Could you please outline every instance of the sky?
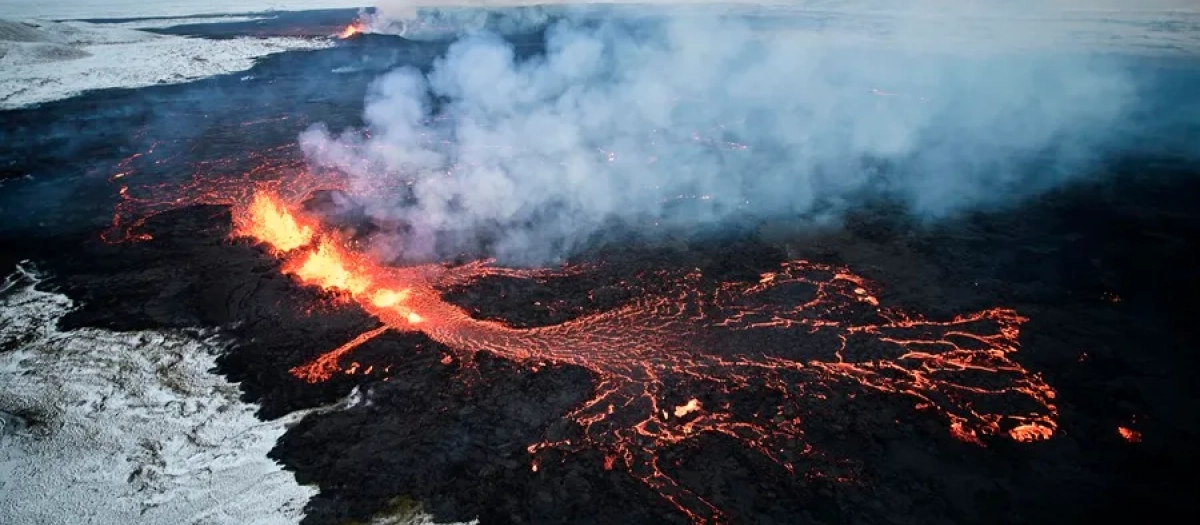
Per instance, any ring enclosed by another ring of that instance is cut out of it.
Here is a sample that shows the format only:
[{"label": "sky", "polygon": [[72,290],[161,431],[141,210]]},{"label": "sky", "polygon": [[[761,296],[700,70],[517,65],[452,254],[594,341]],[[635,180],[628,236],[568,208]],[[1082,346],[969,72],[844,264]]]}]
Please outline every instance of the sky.
[{"label": "sky", "polygon": [[[380,4],[397,5],[513,5],[541,3],[568,3],[574,0],[400,0],[161,0],[157,1],[135,0],[0,0],[0,18],[51,18],[60,19],[83,18],[177,16],[200,14],[257,12],[267,10],[282,10],[289,11],[328,8],[349,8]],[[912,0],[908,1],[852,0],[734,0],[727,3],[742,4],[760,3],[818,9],[858,10],[882,7],[889,9],[910,5],[983,6],[990,4],[1010,6],[1024,2],[1031,8],[1095,9],[1127,11],[1142,11],[1166,9],[1200,12],[1200,0],[1024,0],[1010,1],[988,0]],[[711,0],[639,0],[643,3],[715,3]]]}]

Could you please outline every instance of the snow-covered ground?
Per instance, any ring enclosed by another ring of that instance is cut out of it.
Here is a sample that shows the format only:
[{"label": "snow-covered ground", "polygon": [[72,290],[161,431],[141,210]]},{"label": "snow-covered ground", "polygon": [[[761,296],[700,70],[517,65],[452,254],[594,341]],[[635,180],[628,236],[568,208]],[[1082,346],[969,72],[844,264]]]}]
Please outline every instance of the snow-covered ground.
[{"label": "snow-covered ground", "polygon": [[117,27],[131,29],[143,29],[162,28],[180,25],[187,25],[211,23],[234,23],[268,19],[273,16],[269,14],[260,14],[258,15],[217,15],[201,17],[155,18],[149,18],[115,22],[104,22],[103,27]]},{"label": "snow-covered ground", "polygon": [[33,290],[33,276],[19,272],[6,282],[0,297],[0,522],[10,525],[58,523],[177,523],[280,524],[297,522],[315,489],[298,485],[293,476],[265,456],[295,416],[265,423],[255,418],[253,406],[240,402],[238,387],[211,373],[218,344],[212,340],[171,332],[114,332],[90,328],[60,333],[54,323],[73,307],[66,296]]},{"label": "snow-covered ground", "polygon": [[[77,22],[19,21],[0,20],[0,111],[70,97],[88,90],[121,87],[140,87],[163,83],[174,83],[249,69],[257,58],[282,51],[327,47],[333,43],[327,39],[283,38],[242,38],[218,40],[159,35],[118,25]],[[153,22],[138,22],[129,24],[144,28]]]},{"label": "snow-covered ground", "polygon": [[[221,344],[215,334],[168,331],[115,332],[101,329],[58,330],[55,323],[75,306],[63,295],[35,290],[38,275],[26,264],[0,284],[0,523],[7,525],[133,524],[278,525],[297,523],[316,488],[301,485],[266,454],[288,427],[306,414],[297,412],[267,423],[254,417],[255,406],[240,402],[238,387],[212,372]],[[433,518],[414,509],[402,513],[375,517],[372,525],[434,525]],[[356,391],[342,402],[319,410],[340,410],[363,401]]]},{"label": "snow-covered ground", "polygon": [[0,17],[9,18],[77,19],[167,17],[272,11],[295,11],[332,8],[354,8],[372,5],[375,0],[159,0],[155,1],[135,0],[4,0],[0,10]]}]

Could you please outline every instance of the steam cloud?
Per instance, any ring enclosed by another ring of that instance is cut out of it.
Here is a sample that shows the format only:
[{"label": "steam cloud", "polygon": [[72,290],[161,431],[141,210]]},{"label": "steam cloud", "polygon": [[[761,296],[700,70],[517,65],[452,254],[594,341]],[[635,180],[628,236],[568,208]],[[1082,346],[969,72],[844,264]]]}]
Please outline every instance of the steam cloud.
[{"label": "steam cloud", "polygon": [[[373,11],[361,11],[360,16],[370,32],[397,35],[412,40],[437,40],[469,32],[488,29],[503,34],[538,29],[550,22],[552,13],[563,11],[563,6],[544,6],[540,5],[516,6],[506,1],[497,2],[511,6],[491,9],[486,9],[486,1],[479,2],[477,7],[464,6],[463,0],[449,0],[450,7],[437,8],[427,7],[418,9],[412,2],[403,0],[387,0],[378,3]],[[425,5],[436,4],[438,0],[425,0]]]},{"label": "steam cloud", "polygon": [[[429,258],[483,249],[508,263],[540,264],[562,259],[617,221],[652,228],[693,228],[739,217],[833,217],[865,194],[886,194],[907,202],[918,216],[934,218],[972,207],[1001,204],[1050,188],[1080,174],[1121,136],[1121,127],[1136,94],[1132,76],[1114,60],[1088,53],[1057,56],[1015,48],[1014,44],[1054,42],[1054,33],[1015,22],[997,30],[997,22],[952,16],[840,17],[775,19],[677,10],[636,19],[570,13],[545,29],[545,52],[521,59],[512,44],[472,23],[427,74],[405,66],[383,76],[370,88],[364,114],[368,134],[351,131],[336,135],[320,125],[302,134],[301,143],[312,164],[341,169],[367,187],[386,175],[411,179],[410,191],[366,202],[366,213],[385,224],[402,224],[378,234],[374,246],[388,257]],[[544,11],[529,22],[546,24]],[[374,20],[377,31],[389,22]]]}]

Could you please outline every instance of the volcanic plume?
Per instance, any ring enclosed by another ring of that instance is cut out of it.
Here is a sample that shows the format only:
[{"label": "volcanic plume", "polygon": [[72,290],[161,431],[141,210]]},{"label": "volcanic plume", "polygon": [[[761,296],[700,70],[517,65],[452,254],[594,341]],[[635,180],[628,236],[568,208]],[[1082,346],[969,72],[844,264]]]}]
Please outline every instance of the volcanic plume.
[{"label": "volcanic plume", "polygon": [[[940,218],[984,206],[1007,205],[1083,175],[1110,150],[1128,140],[1129,111],[1136,101],[1137,79],[1105,57],[1011,56],[1008,44],[962,36],[957,14],[932,31],[921,16],[890,21],[888,38],[870,46],[890,46],[888,54],[800,31],[775,31],[759,17],[662,15],[642,19],[567,17],[542,28],[537,46],[468,26],[430,68],[396,67],[376,79],[366,95],[362,132],[315,124],[299,138],[311,165],[348,172],[356,184],[369,184],[383,173],[402,173],[413,180],[408,194],[363,195],[363,207],[377,220],[406,222],[410,228],[375,237],[376,249],[437,259],[465,252],[486,253],[507,264],[539,265],[559,263],[603,233],[612,219],[664,229],[718,227],[747,218],[801,217],[815,223],[835,222],[858,201],[882,194],[905,204],[920,218]],[[1042,28],[1015,23],[1004,34],[1049,38]],[[545,51],[528,56],[532,46]]]},{"label": "volcanic plume", "polygon": [[482,260],[461,264],[385,265],[359,252],[359,243],[302,206],[317,190],[348,190],[344,175],[267,167],[242,177],[197,180],[179,187],[125,189],[109,239],[139,240],[136,218],[179,206],[216,203],[233,207],[234,237],[250,239],[281,261],[280,270],[349,307],[359,307],[377,319],[378,325],[290,372],[308,384],[361,371],[353,359],[354,348],[388,331],[421,332],[452,350],[447,359],[467,362],[479,351],[534,369],[551,365],[572,365],[590,371],[596,384],[591,396],[565,416],[580,429],[579,438],[528,443],[530,469],[555,468],[541,463],[547,451],[599,450],[606,456],[605,467],[626,470],[697,523],[729,519],[722,510],[679,484],[660,465],[660,452],[705,434],[725,435],[798,475],[853,479],[853,475],[800,468],[800,461],[826,457],[805,441],[806,403],[868,390],[909,398],[918,410],[936,415],[955,438],[982,446],[995,436],[1024,442],[1052,438],[1057,426],[1054,389],[1015,360],[1023,317],[1009,308],[995,308],[939,320],[880,304],[877,286],[842,267],[794,260],[747,282],[709,279],[700,269],[655,272],[656,292],[639,294],[622,306],[551,326],[521,328],[481,317],[444,299],[445,291],[491,277],[544,280],[591,271],[587,264],[547,269],[510,269]]}]

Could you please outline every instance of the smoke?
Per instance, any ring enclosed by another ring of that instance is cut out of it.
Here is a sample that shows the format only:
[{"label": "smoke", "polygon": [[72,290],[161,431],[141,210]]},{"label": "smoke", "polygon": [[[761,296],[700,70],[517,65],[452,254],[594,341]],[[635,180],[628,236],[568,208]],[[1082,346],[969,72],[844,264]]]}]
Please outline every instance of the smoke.
[{"label": "smoke", "polygon": [[918,217],[934,219],[967,209],[1009,204],[1084,174],[1125,136],[1126,115],[1137,99],[1134,78],[1119,62],[1086,45],[1063,53],[1066,35],[1036,20],[914,11],[897,15],[814,15],[746,16],[675,9],[640,18],[588,16],[577,12],[553,21],[545,31],[544,53],[524,58],[503,38],[470,25],[428,73],[401,67],[376,80],[367,97],[364,117],[367,133],[351,130],[337,136],[320,125],[303,134],[301,143],[312,164],[344,170],[366,188],[390,177],[406,180],[404,189],[365,202],[367,214],[389,225],[374,241],[384,257],[429,258],[483,250],[509,263],[540,264],[562,259],[617,221],[647,229],[689,230],[738,218],[805,217],[832,219],[865,196],[884,195],[906,202]]},{"label": "smoke", "polygon": [[448,39],[472,31],[490,30],[499,34],[517,34],[540,29],[549,23],[554,13],[563,11],[563,6],[528,5],[521,6],[505,2],[509,7],[483,9],[487,2],[477,2],[478,6],[472,8],[470,3],[459,0],[446,1],[447,6],[437,8],[436,1],[427,1],[420,7],[407,0],[389,0],[378,3],[373,11],[360,13],[360,18],[365,24],[367,32],[401,36],[410,40],[423,41]]}]

